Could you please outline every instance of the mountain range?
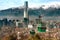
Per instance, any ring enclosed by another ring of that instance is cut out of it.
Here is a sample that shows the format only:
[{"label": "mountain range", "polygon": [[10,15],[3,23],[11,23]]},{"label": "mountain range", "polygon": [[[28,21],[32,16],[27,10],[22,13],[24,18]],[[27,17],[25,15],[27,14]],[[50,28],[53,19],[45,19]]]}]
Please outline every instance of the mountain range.
[{"label": "mountain range", "polygon": [[[28,8],[29,17],[30,16],[37,16],[41,15],[48,16],[60,16],[60,6],[56,6],[52,5],[48,7],[47,7],[44,5],[43,5],[38,8]],[[14,16],[18,17],[19,16],[23,16],[24,12],[24,7],[17,7],[15,8],[11,8],[3,10],[0,10],[0,16]]]}]

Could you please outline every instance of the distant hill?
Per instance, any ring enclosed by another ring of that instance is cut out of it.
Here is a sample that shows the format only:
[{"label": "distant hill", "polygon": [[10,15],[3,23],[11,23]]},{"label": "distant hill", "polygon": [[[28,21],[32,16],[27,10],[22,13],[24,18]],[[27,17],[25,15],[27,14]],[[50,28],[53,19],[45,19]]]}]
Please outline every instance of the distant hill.
[{"label": "distant hill", "polygon": [[[51,6],[46,9],[44,9],[45,5],[44,6],[42,5],[41,7],[37,8],[29,8],[29,12],[28,10],[29,16],[37,16],[41,15],[48,16],[60,16],[60,5],[58,8],[53,6]],[[0,10],[0,16],[14,16],[18,17],[19,16],[23,16],[24,10],[24,8],[21,8],[17,7],[15,8],[11,8],[4,10]]]}]

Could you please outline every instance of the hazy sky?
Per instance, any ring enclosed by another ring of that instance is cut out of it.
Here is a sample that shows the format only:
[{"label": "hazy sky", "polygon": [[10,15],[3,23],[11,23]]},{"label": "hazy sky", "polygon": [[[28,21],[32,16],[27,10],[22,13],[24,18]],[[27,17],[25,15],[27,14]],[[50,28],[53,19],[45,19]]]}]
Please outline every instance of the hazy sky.
[{"label": "hazy sky", "polygon": [[44,4],[48,4],[52,3],[50,4],[55,3],[59,3],[60,1],[60,0],[0,0],[0,10],[7,9],[7,8],[16,7],[23,6],[25,1],[28,1],[29,5],[29,7],[37,7]]}]

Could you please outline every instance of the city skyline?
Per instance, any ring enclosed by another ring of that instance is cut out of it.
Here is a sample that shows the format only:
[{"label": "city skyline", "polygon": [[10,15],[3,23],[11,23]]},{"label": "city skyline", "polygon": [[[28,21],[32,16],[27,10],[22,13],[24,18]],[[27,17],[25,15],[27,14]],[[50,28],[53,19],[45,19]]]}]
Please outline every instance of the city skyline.
[{"label": "city skyline", "polygon": [[25,1],[29,1],[28,2],[29,7],[33,8],[34,7],[38,7],[42,5],[47,5],[54,4],[60,4],[59,1],[60,3],[60,0],[0,0],[0,10],[9,9],[7,8],[11,8],[14,7],[12,8],[17,7],[23,6]]}]

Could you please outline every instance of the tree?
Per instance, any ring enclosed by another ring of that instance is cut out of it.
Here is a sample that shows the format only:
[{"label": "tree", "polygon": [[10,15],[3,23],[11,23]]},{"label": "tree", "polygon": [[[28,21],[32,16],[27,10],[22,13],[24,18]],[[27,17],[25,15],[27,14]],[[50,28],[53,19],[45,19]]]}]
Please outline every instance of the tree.
[{"label": "tree", "polygon": [[36,35],[32,36],[32,35],[27,39],[29,40],[42,40],[37,33]]}]

